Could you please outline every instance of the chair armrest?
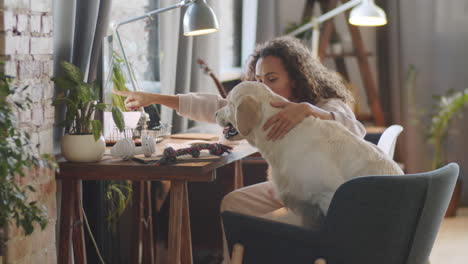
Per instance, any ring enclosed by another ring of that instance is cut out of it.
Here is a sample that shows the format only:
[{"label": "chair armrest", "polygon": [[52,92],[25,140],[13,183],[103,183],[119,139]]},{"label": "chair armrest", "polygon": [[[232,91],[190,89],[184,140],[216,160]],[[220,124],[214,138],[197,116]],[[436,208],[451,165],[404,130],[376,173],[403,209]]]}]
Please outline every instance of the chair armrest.
[{"label": "chair armrest", "polygon": [[322,257],[322,252],[323,243],[320,231],[314,231],[295,226],[256,217],[244,215],[227,211],[222,213],[224,229],[230,252],[232,252],[232,248],[235,243],[241,243],[245,249],[243,264],[254,263],[313,263],[317,258]]}]

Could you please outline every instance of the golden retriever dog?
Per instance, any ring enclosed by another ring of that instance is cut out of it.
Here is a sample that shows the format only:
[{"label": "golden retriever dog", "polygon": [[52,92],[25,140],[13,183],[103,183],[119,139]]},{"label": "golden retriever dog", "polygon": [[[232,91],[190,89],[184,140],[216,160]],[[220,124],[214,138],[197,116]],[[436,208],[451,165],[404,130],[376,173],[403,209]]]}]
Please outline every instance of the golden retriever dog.
[{"label": "golden retriever dog", "polygon": [[314,117],[308,117],[291,130],[281,139],[273,142],[266,139],[268,131],[263,131],[262,126],[273,115],[281,110],[270,105],[272,101],[286,101],[286,99],[274,93],[264,84],[257,82],[243,82],[235,87],[228,95],[228,104],[216,112],[216,122],[224,128],[224,137],[229,140],[235,140],[246,139],[252,146],[256,147],[270,166],[272,179],[285,206],[303,217],[304,225],[310,219],[319,217],[326,213],[334,193],[338,187],[346,181],[359,176],[374,175],[399,175],[404,174],[397,164],[373,144],[362,139],[352,133],[341,124],[335,121],[322,120]]}]

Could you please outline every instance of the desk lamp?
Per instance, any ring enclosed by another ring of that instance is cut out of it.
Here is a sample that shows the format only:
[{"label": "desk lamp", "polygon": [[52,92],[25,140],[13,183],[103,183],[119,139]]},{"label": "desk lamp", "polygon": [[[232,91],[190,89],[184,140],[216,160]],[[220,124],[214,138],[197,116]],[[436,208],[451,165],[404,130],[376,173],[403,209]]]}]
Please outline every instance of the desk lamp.
[{"label": "desk lamp", "polygon": [[360,26],[378,26],[385,25],[387,22],[386,16],[384,11],[374,3],[374,0],[351,0],[325,13],[318,17],[312,17],[312,20],[287,35],[296,36],[312,28],[313,32],[312,37],[312,54],[317,57],[318,55],[319,38],[320,30],[320,24],[351,8],[353,8],[350,13],[348,22],[353,25]]}]

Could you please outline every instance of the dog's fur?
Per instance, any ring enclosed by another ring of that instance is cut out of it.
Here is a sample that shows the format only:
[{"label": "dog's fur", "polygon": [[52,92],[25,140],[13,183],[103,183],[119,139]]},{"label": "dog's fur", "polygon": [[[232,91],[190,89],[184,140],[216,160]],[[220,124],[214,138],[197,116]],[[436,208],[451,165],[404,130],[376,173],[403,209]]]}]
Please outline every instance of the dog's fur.
[{"label": "dog's fur", "polygon": [[257,82],[243,82],[235,87],[228,95],[228,104],[216,113],[216,120],[218,124],[224,127],[230,123],[240,133],[229,140],[238,140],[244,138],[260,152],[272,169],[272,178],[285,205],[304,217],[314,208],[325,214],[334,193],[341,184],[354,177],[370,175],[385,175],[404,174],[399,166],[384,153],[373,144],[366,141],[353,134],[341,124],[335,121],[328,121],[312,117],[308,117],[287,133],[283,139],[274,142],[266,140],[267,131],[263,131],[262,127],[269,118],[281,110],[270,106],[271,101],[287,101],[286,99],[274,93],[264,84]]}]

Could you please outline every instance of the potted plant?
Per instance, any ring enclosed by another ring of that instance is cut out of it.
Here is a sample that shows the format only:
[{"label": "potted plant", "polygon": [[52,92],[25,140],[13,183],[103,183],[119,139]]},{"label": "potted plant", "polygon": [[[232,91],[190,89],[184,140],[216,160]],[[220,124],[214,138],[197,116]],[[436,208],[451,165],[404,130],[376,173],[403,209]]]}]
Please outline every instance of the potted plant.
[{"label": "potted plant", "polygon": [[[101,159],[105,149],[105,141],[102,135],[102,122],[93,118],[96,110],[105,110],[107,106],[106,104],[99,102],[100,87],[94,82],[88,83],[84,81],[84,77],[79,68],[72,64],[67,62],[62,62],[61,65],[64,71],[64,77],[52,78],[58,90],[58,95],[54,101],[54,105],[64,105],[66,108],[65,120],[58,124],[64,127],[66,135],[62,139],[61,146],[62,154],[68,161],[79,162],[94,162]],[[112,107],[113,118],[118,128],[122,131],[125,126],[121,110],[116,107]]]},{"label": "potted plant", "polygon": [[[442,167],[447,161],[445,149],[443,147],[443,143],[446,137],[450,123],[457,114],[461,114],[463,109],[465,109],[468,104],[468,88],[463,91],[456,92],[450,89],[445,96],[436,96],[437,101],[437,105],[431,119],[428,138],[429,142],[434,145],[435,149],[432,165],[432,169],[436,169]],[[445,216],[455,216],[458,203],[461,193],[461,180],[459,177],[454,192]]]},{"label": "potted plant", "polygon": [[2,250],[4,242],[7,236],[6,231],[10,222],[14,222],[18,227],[24,231],[25,235],[30,235],[36,227],[46,228],[47,218],[46,210],[35,201],[31,201],[29,194],[35,191],[31,185],[25,184],[18,185],[20,177],[24,177],[28,169],[32,169],[44,167],[52,169],[56,168],[56,164],[53,158],[48,154],[39,154],[38,150],[38,146],[32,143],[30,135],[25,131],[17,129],[18,122],[14,113],[15,112],[27,110],[30,108],[30,101],[29,96],[22,96],[20,100],[14,96],[18,91],[10,86],[11,77],[5,76],[3,72],[0,72],[0,177],[0,261],[2,258]]}]

